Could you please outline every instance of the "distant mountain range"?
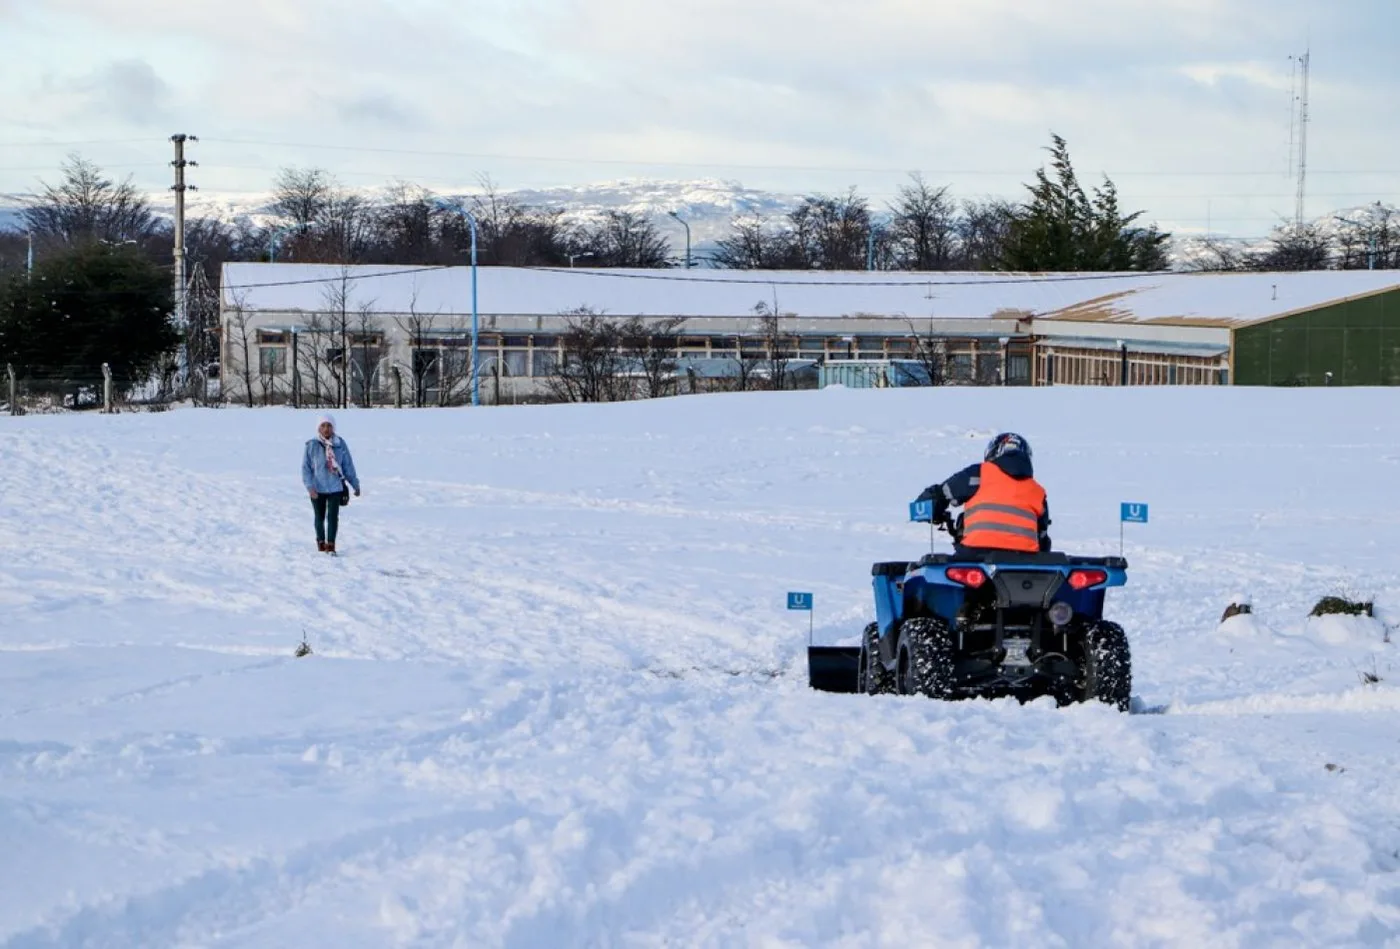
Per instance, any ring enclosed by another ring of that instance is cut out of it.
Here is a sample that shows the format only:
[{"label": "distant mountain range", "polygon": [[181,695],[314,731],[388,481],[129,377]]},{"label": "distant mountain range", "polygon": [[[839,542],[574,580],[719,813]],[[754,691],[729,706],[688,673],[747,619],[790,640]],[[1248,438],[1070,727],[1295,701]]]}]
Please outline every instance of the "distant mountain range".
[{"label": "distant mountain range", "polygon": [[[692,253],[712,247],[715,241],[728,235],[730,223],[737,216],[760,214],[775,218],[783,216],[800,201],[801,195],[754,190],[735,182],[712,179],[682,181],[631,179],[580,186],[543,189],[504,190],[500,193],[526,205],[564,208],[571,219],[588,220],[611,210],[629,210],[651,218],[679,256],[684,253],[685,231],[669,214],[674,212],[691,227]],[[194,192],[189,195],[186,214],[191,217],[208,216],[232,223],[245,219],[260,225],[273,219],[268,209],[272,198],[271,192],[253,193]],[[24,196],[0,193],[0,227],[19,228]],[[149,195],[153,210],[164,216],[173,215],[173,199],[168,192]],[[362,191],[370,200],[382,195],[382,189],[369,188]],[[450,191],[441,196],[456,197]]]}]

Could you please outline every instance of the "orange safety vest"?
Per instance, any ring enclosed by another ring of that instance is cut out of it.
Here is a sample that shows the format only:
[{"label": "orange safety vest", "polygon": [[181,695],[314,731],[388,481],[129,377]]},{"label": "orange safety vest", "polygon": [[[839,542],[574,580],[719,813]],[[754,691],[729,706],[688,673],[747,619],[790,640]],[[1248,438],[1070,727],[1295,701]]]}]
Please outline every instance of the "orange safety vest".
[{"label": "orange safety vest", "polygon": [[1018,480],[1009,476],[996,465],[989,462],[981,464],[979,489],[965,505],[963,535],[961,541],[962,546],[1033,552],[1040,551],[1039,519],[1046,509],[1046,491],[1032,478]]}]

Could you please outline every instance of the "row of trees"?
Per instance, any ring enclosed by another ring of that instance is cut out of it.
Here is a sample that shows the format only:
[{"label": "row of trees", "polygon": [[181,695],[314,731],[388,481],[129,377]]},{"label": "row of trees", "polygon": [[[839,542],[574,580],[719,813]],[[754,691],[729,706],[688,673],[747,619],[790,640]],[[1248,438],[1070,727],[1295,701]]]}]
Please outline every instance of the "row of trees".
[{"label": "row of trees", "polygon": [[[715,266],[745,269],[812,269],[1007,270],[1153,269],[1165,266],[1167,235],[1136,223],[1140,213],[1121,214],[1113,182],[1107,180],[1089,196],[1078,183],[1064,140],[1056,137],[1051,148],[1051,172],[1039,171],[1025,201],[958,201],[915,174],[890,208],[880,212],[854,190],[842,195],[809,195],[782,218],[739,217],[711,257]],[[488,180],[472,198],[446,199],[412,183],[394,182],[377,200],[342,186],[324,170],[287,168],[278,173],[267,210],[279,223],[269,226],[196,217],[186,223],[186,248],[191,262],[202,262],[215,275],[224,261],[279,259],[305,262],[439,265],[463,262],[470,243],[465,210],[478,221],[478,259],[484,265],[567,266],[581,259],[586,266],[660,268],[680,263],[673,248],[647,216],[614,209],[589,222],[576,221],[562,208],[531,207],[499,192]],[[170,259],[171,226],[128,181],[114,183],[90,162],[74,156],[64,164],[59,184],[44,184],[23,209],[23,226],[0,235],[0,268],[16,269],[22,262],[28,232],[40,257],[90,240],[129,245],[159,261]]]},{"label": "row of trees", "polygon": [[1166,248],[1170,235],[1136,223],[1143,212],[1121,213],[1114,184],[1108,179],[1089,196],[1079,183],[1064,140],[1055,135],[1051,150],[1051,171],[1038,170],[1027,200],[956,201],[945,187],[933,187],[916,174],[900,190],[882,222],[867,200],[853,190],[841,197],[808,196],[779,222],[753,216],[733,222],[731,236],[719,242],[716,265],[738,269],[913,270],[1110,271],[1164,269],[1168,264]]},{"label": "row of trees", "polygon": [[1280,225],[1269,240],[1260,246],[1247,246],[1235,241],[1208,238],[1188,247],[1183,255],[1185,265],[1191,269],[1207,271],[1298,271],[1333,269],[1400,269],[1400,209],[1377,201],[1350,217],[1336,216],[1326,224],[1310,223],[1301,227],[1291,224]]},{"label": "row of trees", "polygon": [[[858,193],[806,196],[785,216],[738,216],[710,256],[712,266],[740,269],[1063,271],[1157,270],[1168,267],[1171,236],[1122,208],[1111,178],[1090,189],[1080,183],[1064,139],[1053,136],[1047,166],[1037,170],[1022,199],[959,200],[915,174],[883,210]],[[277,259],[319,263],[437,265],[463,263],[470,245],[466,210],[478,221],[478,257],[481,264],[521,266],[666,267],[681,263],[673,248],[647,216],[619,209],[583,223],[561,208],[527,206],[484,180],[479,195],[449,200],[411,183],[393,183],[376,199],[342,186],[325,170],[287,168],[278,173],[267,212],[279,222],[269,226],[196,217],[186,223],[188,257],[216,275],[224,261]],[[62,180],[31,195],[20,228],[0,232],[0,270],[22,268],[30,234],[39,258],[91,240],[134,247],[155,261],[170,260],[171,226],[129,182],[113,182],[89,161],[74,156],[63,165]],[[1329,227],[1281,225],[1261,247],[1225,240],[1183,241],[1178,248],[1187,267],[1208,270],[1400,267],[1400,210],[1378,203],[1354,219],[1340,219]]]}]

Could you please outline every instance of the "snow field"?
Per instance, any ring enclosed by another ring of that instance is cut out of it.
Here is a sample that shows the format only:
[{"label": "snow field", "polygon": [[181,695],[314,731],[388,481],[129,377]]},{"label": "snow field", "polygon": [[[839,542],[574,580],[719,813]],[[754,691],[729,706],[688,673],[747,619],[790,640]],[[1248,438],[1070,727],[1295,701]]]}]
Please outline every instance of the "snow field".
[{"label": "snow field", "polygon": [[[1400,731],[1394,653],[1379,622],[1304,619],[1317,596],[1347,588],[1389,604],[1400,590],[1394,494],[1400,427],[1390,391],[1102,390],[1051,389],[787,393],[687,398],[629,405],[337,413],[366,489],[344,513],[339,560],[318,556],[295,466],[316,412],[234,410],[0,420],[0,839],[0,939],[5,946],[1157,946],[1400,945]],[[1150,502],[1152,524],[1128,527],[1129,582],[1109,603],[1133,641],[1135,710],[832,696],[805,689],[806,616],[783,610],[786,589],[814,591],[818,641],[849,639],[869,619],[869,563],[926,551],[927,526],[905,523],[906,502],[924,486],[977,459],[988,436],[1010,427],[1030,437],[1061,550],[1117,552],[1119,500]],[[1250,597],[1255,613],[1219,624],[1225,604]],[[304,632],[315,654],[291,658]]]}]

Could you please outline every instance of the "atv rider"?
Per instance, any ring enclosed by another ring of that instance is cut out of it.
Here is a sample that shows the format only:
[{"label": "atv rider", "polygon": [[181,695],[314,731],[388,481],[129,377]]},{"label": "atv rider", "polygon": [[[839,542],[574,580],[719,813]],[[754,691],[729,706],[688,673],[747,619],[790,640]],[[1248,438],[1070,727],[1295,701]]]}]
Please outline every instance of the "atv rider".
[{"label": "atv rider", "polygon": [[970,466],[941,483],[930,486],[919,495],[918,501],[932,500],[934,523],[947,521],[949,505],[963,505],[964,510],[953,533],[955,544],[960,552],[977,552],[983,550],[1006,550],[1032,553],[1049,551],[1052,544],[1047,532],[1050,523],[1046,492],[1034,478],[1031,447],[1023,437],[1014,433],[1002,433],[992,439],[986,448],[983,464]]}]

